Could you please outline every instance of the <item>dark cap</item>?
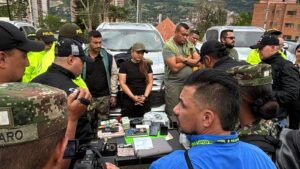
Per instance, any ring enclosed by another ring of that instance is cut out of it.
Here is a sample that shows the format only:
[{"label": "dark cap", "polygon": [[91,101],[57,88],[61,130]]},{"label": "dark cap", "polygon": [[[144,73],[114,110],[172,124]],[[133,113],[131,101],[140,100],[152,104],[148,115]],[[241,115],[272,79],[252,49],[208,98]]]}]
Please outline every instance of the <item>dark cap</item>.
[{"label": "dark cap", "polygon": [[40,39],[47,44],[54,42],[56,40],[54,36],[53,32],[49,31],[51,30],[45,29],[39,29],[36,33],[36,38]]},{"label": "dark cap", "polygon": [[63,25],[62,26],[59,31],[59,40],[63,40],[60,38],[69,38],[74,39],[79,42],[82,43],[88,43],[87,39],[83,37],[85,36],[84,35],[82,31],[79,26],[75,25],[77,24],[69,23],[67,23]]},{"label": "dark cap", "polygon": [[24,34],[24,33],[19,30],[18,28],[13,25],[9,23],[4,21],[0,21],[0,34],[1,38],[0,43],[0,50],[7,50],[15,48],[28,52],[29,51],[35,51],[35,52],[44,50],[44,44],[42,43],[27,39]]},{"label": "dark cap", "polygon": [[210,41],[206,41],[201,47],[200,52],[201,59],[200,57],[200,62],[203,62],[205,55],[209,55],[209,54],[217,52],[221,49],[226,49],[226,48],[221,42],[214,40],[208,40]]},{"label": "dark cap", "polygon": [[80,58],[82,61],[89,62],[93,62],[93,60],[87,56],[85,54],[83,48],[82,48],[80,43],[72,39],[66,38],[64,38],[64,39],[58,42],[55,47],[55,56],[58,57],[68,57],[69,55],[73,55]]},{"label": "dark cap", "polygon": [[257,49],[261,50],[262,49],[266,46],[269,45],[273,45],[277,46],[279,45],[279,41],[278,38],[274,37],[275,36],[265,35],[267,36],[263,36],[261,40],[255,45],[250,46],[251,49]]},{"label": "dark cap", "polygon": [[282,34],[282,32],[274,28],[270,28],[272,29],[268,29],[264,34],[265,35],[278,35],[278,36]]},{"label": "dark cap", "polygon": [[148,52],[145,48],[144,44],[142,43],[137,43],[133,44],[134,45],[130,48],[134,51],[144,51],[145,53],[149,53]]}]

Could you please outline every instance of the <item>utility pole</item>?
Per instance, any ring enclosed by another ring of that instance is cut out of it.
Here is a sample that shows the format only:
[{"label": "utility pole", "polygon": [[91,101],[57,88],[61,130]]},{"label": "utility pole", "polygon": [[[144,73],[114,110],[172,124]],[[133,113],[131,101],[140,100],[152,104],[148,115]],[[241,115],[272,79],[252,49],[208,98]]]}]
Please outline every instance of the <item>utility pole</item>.
[{"label": "utility pole", "polygon": [[139,7],[139,2],[140,4],[139,0],[137,0],[137,8],[136,19],[136,23],[139,23],[140,17],[139,12],[140,14]]},{"label": "utility pole", "polygon": [[9,17],[9,20],[13,19],[11,17],[9,5],[9,1],[7,0],[6,0],[8,13]]}]

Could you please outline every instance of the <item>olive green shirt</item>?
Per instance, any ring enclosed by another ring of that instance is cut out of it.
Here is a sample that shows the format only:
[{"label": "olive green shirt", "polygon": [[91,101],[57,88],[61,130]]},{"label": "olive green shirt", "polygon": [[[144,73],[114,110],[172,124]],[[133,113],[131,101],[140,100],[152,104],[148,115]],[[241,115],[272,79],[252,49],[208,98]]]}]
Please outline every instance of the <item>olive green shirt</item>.
[{"label": "olive green shirt", "polygon": [[166,60],[172,57],[174,57],[178,55],[182,55],[185,57],[186,57],[191,54],[190,53],[185,51],[191,51],[191,53],[192,53],[196,52],[195,47],[191,45],[187,44],[189,43],[182,45],[177,45],[173,40],[173,38],[172,38],[164,45],[162,53],[164,59],[165,65],[165,82],[168,83],[184,83],[184,82],[187,78],[193,71],[191,66],[187,65],[177,72],[172,72],[166,63]]}]

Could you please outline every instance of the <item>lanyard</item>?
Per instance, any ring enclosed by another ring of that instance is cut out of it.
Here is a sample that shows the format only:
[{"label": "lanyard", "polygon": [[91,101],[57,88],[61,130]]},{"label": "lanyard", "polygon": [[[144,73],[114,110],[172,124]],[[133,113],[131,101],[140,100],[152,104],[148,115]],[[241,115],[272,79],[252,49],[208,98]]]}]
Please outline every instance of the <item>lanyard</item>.
[{"label": "lanyard", "polygon": [[230,143],[235,143],[239,141],[239,138],[237,137],[238,138],[228,139],[212,140],[198,140],[191,143],[192,148],[193,146],[202,145],[207,145],[217,143],[223,144]]}]

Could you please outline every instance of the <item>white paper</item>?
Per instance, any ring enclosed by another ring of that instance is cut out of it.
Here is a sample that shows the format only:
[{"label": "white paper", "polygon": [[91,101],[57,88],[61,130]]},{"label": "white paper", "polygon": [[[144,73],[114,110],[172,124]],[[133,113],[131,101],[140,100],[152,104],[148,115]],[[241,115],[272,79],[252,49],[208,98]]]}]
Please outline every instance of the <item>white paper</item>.
[{"label": "white paper", "polygon": [[134,145],[134,149],[137,150],[152,149],[153,147],[152,141],[150,137],[141,137],[139,138],[133,138]]}]

